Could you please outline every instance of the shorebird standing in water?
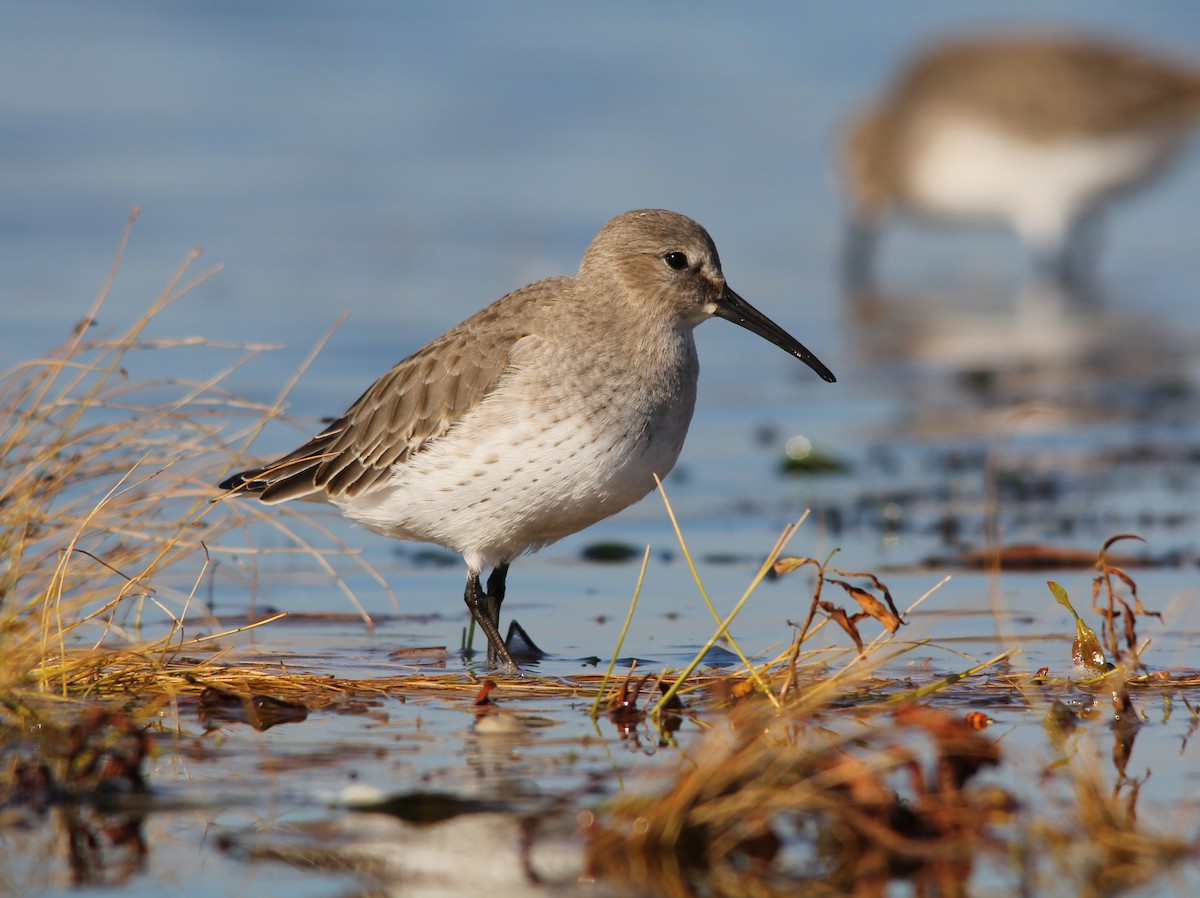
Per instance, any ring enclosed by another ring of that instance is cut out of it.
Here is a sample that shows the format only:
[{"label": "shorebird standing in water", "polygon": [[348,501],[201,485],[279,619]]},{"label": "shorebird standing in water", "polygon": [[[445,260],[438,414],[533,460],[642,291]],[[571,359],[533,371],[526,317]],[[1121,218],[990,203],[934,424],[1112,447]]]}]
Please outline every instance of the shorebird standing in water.
[{"label": "shorebird standing in water", "polygon": [[994,221],[1011,227],[1033,254],[1038,267],[1067,285],[1085,284],[1091,268],[1096,219],[1113,198],[1156,177],[1171,160],[1200,119],[1200,70],[1115,44],[1077,38],[1011,36],[954,41],[932,48],[912,61],[880,104],[859,118],[849,131],[845,160],[852,213],[845,263],[850,282],[867,282],[877,229],[890,212],[907,211],[934,219]]},{"label": "shorebird standing in water", "polygon": [[499,614],[511,561],[614,514],[645,496],[672,468],[680,452],[694,409],[699,364],[692,329],[713,316],[734,322],[791,353],[831,383],[835,376],[803,345],[727,287],[714,243],[700,224],[664,209],[625,212],[608,222],[588,247],[577,275],[539,280],[500,299],[391,368],[330,426],[296,450],[264,466],[236,474],[219,486],[272,504],[294,499],[324,499],[370,530],[395,538],[435,543],[462,554],[467,566],[465,604],[488,640],[488,662],[516,666],[499,632]]}]

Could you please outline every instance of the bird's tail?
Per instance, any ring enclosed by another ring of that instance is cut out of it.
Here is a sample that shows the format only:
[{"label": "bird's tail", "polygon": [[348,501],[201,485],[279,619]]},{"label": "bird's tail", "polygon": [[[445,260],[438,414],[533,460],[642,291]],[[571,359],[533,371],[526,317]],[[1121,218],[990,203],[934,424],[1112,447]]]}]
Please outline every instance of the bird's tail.
[{"label": "bird's tail", "polygon": [[329,455],[313,451],[311,443],[296,452],[282,458],[265,467],[252,468],[233,474],[218,484],[218,488],[236,494],[252,494],[265,504],[275,504],[294,499],[320,500],[325,498],[324,489],[317,483],[316,470]]}]

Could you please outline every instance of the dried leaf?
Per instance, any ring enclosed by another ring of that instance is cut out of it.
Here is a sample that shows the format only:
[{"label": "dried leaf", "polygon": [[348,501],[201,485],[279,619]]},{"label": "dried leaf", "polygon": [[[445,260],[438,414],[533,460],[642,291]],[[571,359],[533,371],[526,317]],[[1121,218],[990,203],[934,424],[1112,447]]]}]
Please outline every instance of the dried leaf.
[{"label": "dried leaf", "polygon": [[854,641],[859,652],[863,651],[864,645],[854,620],[848,616],[845,610],[829,602],[823,601],[818,604]]},{"label": "dried leaf", "polygon": [[997,549],[965,550],[958,558],[960,564],[968,567],[989,568],[997,563],[1003,570],[1030,571],[1045,569],[1086,568],[1095,565],[1095,555],[1093,551],[1046,544],[1014,544]]},{"label": "dried leaf", "polygon": [[1130,591],[1131,596],[1134,600],[1137,613],[1157,617],[1161,622],[1162,618],[1161,613],[1144,609],[1137,593],[1137,589],[1135,581],[1121,568],[1113,566],[1109,566],[1105,568],[1105,572],[1117,577],[1127,586]]},{"label": "dried leaf", "polygon": [[820,565],[815,559],[804,557],[784,557],[778,559],[773,566],[773,570],[776,575],[782,575],[794,571],[807,564]]},{"label": "dried leaf", "polygon": [[894,610],[894,606],[890,609],[868,592],[841,580],[830,579],[826,582],[839,586],[844,590],[858,603],[865,613],[878,621],[891,633],[895,633],[902,622],[899,616]]},{"label": "dried leaf", "polygon": [[852,579],[865,579],[870,581],[875,588],[881,592],[891,614],[902,624],[901,617],[893,601],[887,586],[878,579],[874,574],[867,572],[851,572],[835,569],[828,569],[844,577]]},{"label": "dried leaf", "polygon": [[1098,565],[1103,565],[1108,563],[1106,557],[1109,548],[1118,541],[1127,540],[1136,540],[1140,542],[1145,542],[1144,538],[1131,533],[1119,534],[1109,538],[1103,545],[1100,554]]}]

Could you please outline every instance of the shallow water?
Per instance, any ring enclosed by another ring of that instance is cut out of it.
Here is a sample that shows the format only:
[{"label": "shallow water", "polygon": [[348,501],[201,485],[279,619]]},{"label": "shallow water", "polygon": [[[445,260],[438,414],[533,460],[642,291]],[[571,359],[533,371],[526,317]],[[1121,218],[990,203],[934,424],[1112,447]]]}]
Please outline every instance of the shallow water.
[{"label": "shallow water", "polygon": [[[1093,550],[1114,533],[1136,532],[1148,542],[1119,548],[1155,563],[1132,570],[1145,602],[1167,621],[1143,626],[1155,669],[1197,666],[1197,354],[1195,210],[1200,207],[1200,164],[1193,153],[1167,180],[1125,203],[1108,222],[1099,301],[1082,302],[1024,282],[1020,254],[1005,235],[900,229],[885,242],[882,296],[841,297],[835,262],[842,221],[833,154],[838,128],[915,46],[944,32],[1005,23],[1100,31],[1182,51],[1200,40],[1200,9],[1178,3],[1106,4],[1081,2],[1008,3],[983,15],[961,4],[804,4],[758,16],[716,2],[662,10],[624,3],[601,14],[545,3],[503,7],[287,4],[9,4],[0,33],[0,71],[11,88],[0,101],[0,262],[5,294],[0,360],[4,367],[60,340],[100,290],[130,206],[143,210],[99,326],[121,328],[143,310],[193,245],[223,269],[154,321],[151,337],[205,336],[281,345],[234,374],[227,386],[266,402],[343,311],[352,313],[291,394],[290,412],[309,422],[340,410],[387,366],[497,296],[536,277],[573,271],[585,244],[608,217],[627,208],[662,205],[694,216],[713,232],[731,285],[811,347],[840,378],[832,387],[769,345],[719,321],[698,330],[703,373],[696,417],[680,463],[666,486],[707,589],[722,612],[733,606],[782,527],[812,509],[788,551],[880,574],[903,609],[950,573],[953,577],[911,616],[903,641],[934,640],[893,662],[886,673],[959,671],[1008,647],[989,609],[989,595],[1007,612],[1023,649],[1014,666],[1069,674],[1070,615],[1050,600],[1045,580],[1060,580],[1083,611],[1092,587],[1086,568],[987,575],[956,563],[994,521],[1005,541]],[[349,786],[594,799],[652,771],[665,752],[647,735],[636,742],[560,702],[507,701],[547,723],[501,739],[479,733],[465,700],[395,699],[353,714],[332,710],[262,733],[234,724],[203,736],[193,708],[167,709],[152,785],[161,810],[149,818],[147,867],[122,885],[123,894],[339,895],[354,887],[352,878],[236,859],[216,849],[217,832],[276,832],[291,822],[337,819],[325,801]],[[513,566],[506,608],[552,655],[536,669],[549,677],[596,670],[591,659],[610,657],[637,578],[637,562],[584,563],[583,549],[605,541],[653,551],[640,606],[623,654],[655,667],[685,664],[714,630],[657,496]],[[329,519],[329,526],[385,576],[397,600],[348,562],[337,569],[378,623],[279,623],[244,636],[246,650],[341,676],[390,676],[396,646],[448,646],[444,670],[461,671],[461,569]],[[1196,787],[1188,718],[1151,695],[1138,700],[1146,721],[1130,769],[1154,769],[1141,794],[1143,819],[1196,812],[1175,802]],[[213,609],[222,616],[268,606],[300,613],[352,611],[324,572],[298,563],[265,562],[254,595],[233,560],[223,558],[210,579]],[[749,652],[784,648],[807,607],[811,578],[799,573],[762,584],[731,632]],[[988,708],[1014,761],[997,777],[1018,792],[1049,760],[1019,747],[1042,744],[1041,721]],[[64,892],[62,861],[21,869],[32,835],[5,834],[8,880],[30,895]],[[849,467],[840,474],[782,476],[786,444],[799,435]],[[208,376],[213,353],[173,350],[131,376]],[[263,456],[292,447],[302,434],[281,424],[265,432],[252,451]],[[687,723],[677,738],[693,746],[701,727]],[[1102,746],[1111,738],[1101,722],[1089,736]]]}]

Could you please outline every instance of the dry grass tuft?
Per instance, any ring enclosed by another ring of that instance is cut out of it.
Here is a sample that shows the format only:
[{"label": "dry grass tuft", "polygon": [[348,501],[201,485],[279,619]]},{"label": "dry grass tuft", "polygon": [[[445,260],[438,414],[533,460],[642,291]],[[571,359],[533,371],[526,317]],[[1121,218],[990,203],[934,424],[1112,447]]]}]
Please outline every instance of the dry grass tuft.
[{"label": "dry grass tuft", "polygon": [[[129,234],[127,229],[108,280],[88,312],[61,345],[0,375],[0,714],[28,715],[38,696],[101,696],[150,689],[156,677],[171,679],[175,658],[222,636],[194,637],[186,623],[196,616],[210,624],[196,595],[215,553],[235,551],[219,540],[248,522],[250,513],[232,503],[215,503],[214,477],[229,466],[233,451],[279,413],[283,396],[267,406],[243,400],[221,387],[225,377],[267,347],[197,339],[151,340],[145,334],[156,316],[215,272],[193,273],[198,251],[189,255],[142,315],[123,332],[96,333],[95,323],[113,285]],[[145,367],[145,356],[164,352],[221,354],[223,366],[208,379],[138,379],[129,373]],[[320,550],[299,537],[288,541],[328,568],[327,555],[349,552],[332,538]],[[289,509],[270,518],[284,534],[298,534],[308,517]],[[246,425],[232,434],[222,430],[239,417]],[[235,549],[243,556],[260,552],[252,545]]]}]

